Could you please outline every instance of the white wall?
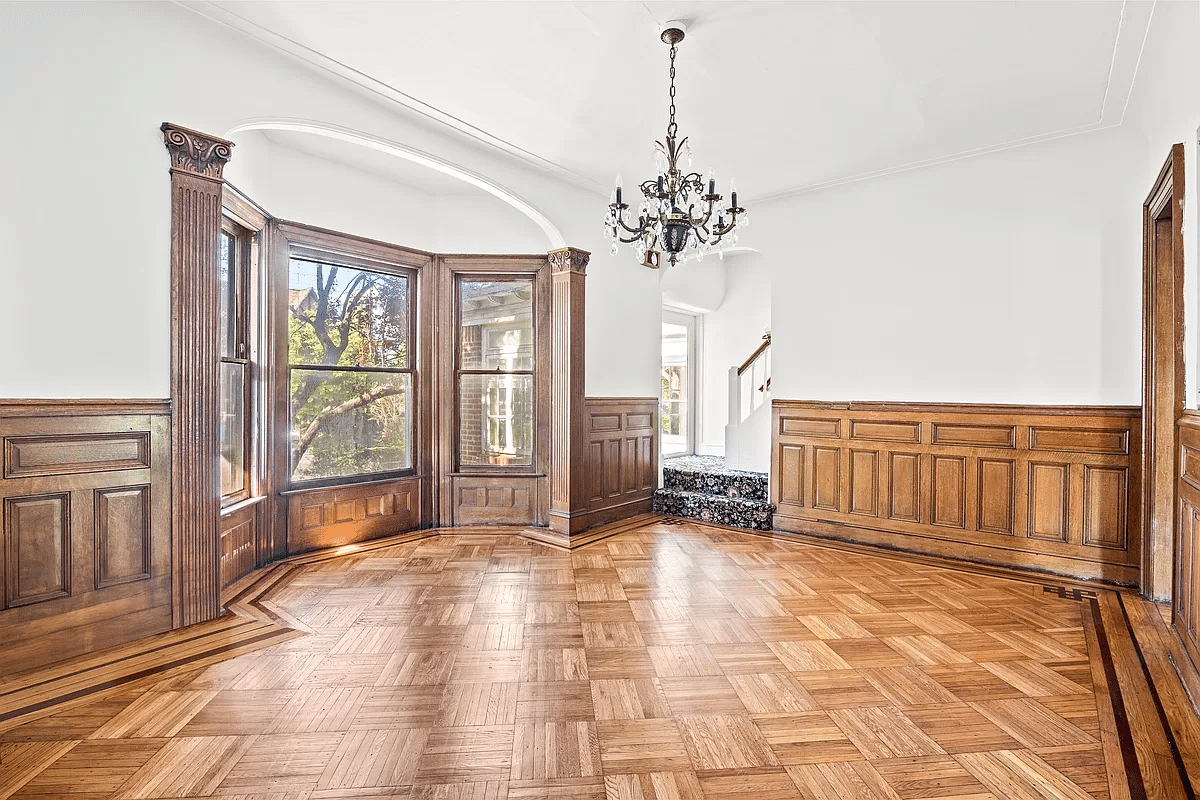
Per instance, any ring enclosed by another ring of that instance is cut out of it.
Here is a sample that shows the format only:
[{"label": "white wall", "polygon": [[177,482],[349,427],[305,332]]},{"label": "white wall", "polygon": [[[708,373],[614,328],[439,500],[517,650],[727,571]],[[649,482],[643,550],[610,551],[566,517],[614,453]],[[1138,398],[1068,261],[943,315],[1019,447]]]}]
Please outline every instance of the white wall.
[{"label": "white wall", "polygon": [[1140,316],[1140,219],[1130,204],[1140,202],[1140,181],[1130,181],[1130,164],[1139,160],[1137,139],[1120,130],[1109,130],[1006,151],[795,197],[757,209],[753,243],[769,257],[773,275],[774,397],[801,399],[1073,404],[1139,402]]},{"label": "white wall", "polygon": [[[169,390],[169,161],[158,127],[165,120],[220,136],[244,120],[268,117],[318,120],[361,131],[434,154],[514,190],[553,219],[568,243],[595,252],[588,276],[587,387],[589,394],[653,396],[657,393],[659,302],[656,277],[632,260],[604,257],[600,221],[605,199],[529,169],[524,163],[453,136],[393,105],[382,102],[172,3],[0,3],[0,147],[9,154],[9,189],[0,201],[0,252],[4,252],[4,289],[0,294],[0,397],[165,397]],[[238,171],[239,150],[235,147],[229,175],[250,196],[270,182],[271,164]],[[351,199],[336,199],[352,212]]]},{"label": "white wall", "polygon": [[739,253],[726,256],[723,262],[726,274],[724,302],[718,309],[702,316],[703,350],[700,376],[702,401],[697,449],[700,453],[716,454],[723,453],[725,444],[725,426],[728,422],[728,374],[730,367],[738,366],[761,345],[763,332],[771,327],[771,275],[765,258],[759,253]]},{"label": "white wall", "polygon": [[[1189,164],[1196,164],[1196,129],[1200,121],[1200,3],[1159,1],[1124,125],[789,198],[756,209],[756,225],[745,239],[769,257],[772,270],[775,398],[1061,404],[1141,404],[1141,205],[1172,142],[1187,141]],[[1189,367],[1200,362],[1197,340],[1196,205],[1193,182],[1185,222],[1189,282]],[[1196,405],[1195,378],[1188,399]]]}]

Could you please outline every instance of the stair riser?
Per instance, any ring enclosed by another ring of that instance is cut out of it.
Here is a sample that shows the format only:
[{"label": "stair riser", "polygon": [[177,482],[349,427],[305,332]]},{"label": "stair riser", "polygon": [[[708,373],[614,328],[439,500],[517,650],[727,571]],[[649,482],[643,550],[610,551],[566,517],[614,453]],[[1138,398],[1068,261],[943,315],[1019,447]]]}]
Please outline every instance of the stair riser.
[{"label": "stair riser", "polygon": [[752,474],[731,474],[687,471],[663,468],[663,488],[668,489],[765,502],[769,502],[769,485],[766,477]]},{"label": "stair riser", "polygon": [[659,490],[654,494],[652,502],[652,512],[728,526],[759,530],[772,530],[773,507],[768,505],[761,507],[749,507],[735,500],[731,500],[717,496],[692,494],[682,497],[669,490]]}]

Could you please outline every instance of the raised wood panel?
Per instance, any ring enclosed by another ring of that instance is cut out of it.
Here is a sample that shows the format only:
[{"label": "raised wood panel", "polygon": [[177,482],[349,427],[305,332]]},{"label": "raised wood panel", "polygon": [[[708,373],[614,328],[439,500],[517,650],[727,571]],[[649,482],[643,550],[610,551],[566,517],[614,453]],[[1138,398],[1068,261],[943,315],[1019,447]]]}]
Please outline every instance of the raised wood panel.
[{"label": "raised wood panel", "polygon": [[778,428],[781,434],[788,436],[798,436],[828,438],[840,438],[840,421],[836,419],[814,419],[810,418],[785,416],[780,418]]},{"label": "raised wood panel", "polygon": [[920,511],[919,496],[920,467],[920,456],[914,453],[898,452],[889,452],[889,479],[888,483],[889,515],[891,519],[918,523]]},{"label": "raised wood panel", "polygon": [[151,574],[152,554],[151,525],[151,487],[146,485],[95,490],[95,588],[99,589],[124,583],[150,579]]},{"label": "raised wood panel", "polygon": [[[1140,493],[1140,417],[1138,408],[815,402],[776,400],[773,405],[772,499],[776,504],[775,527],[929,553],[1132,584],[1138,583],[1141,523],[1139,506],[1129,499]],[[877,507],[872,507],[869,473],[878,473]],[[1200,487],[1200,436],[1191,468]]]},{"label": "raised wood panel", "polygon": [[1029,538],[1068,542],[1069,482],[1069,464],[1030,462],[1029,467],[1029,521],[1028,534]]},{"label": "raised wood panel", "polygon": [[965,424],[932,424],[932,440],[933,444],[981,446],[1010,448],[1016,445],[1016,426],[963,425]]},{"label": "raised wood panel", "polygon": [[11,478],[62,475],[149,467],[151,454],[148,431],[133,432],[43,436],[8,437],[4,439],[4,478]]},{"label": "raised wood panel", "polygon": [[161,401],[0,401],[0,438],[5,439],[6,468],[0,479],[0,529],[4,539],[0,555],[5,610],[0,612],[0,676],[168,630],[172,624],[172,569],[169,405]]},{"label": "raised wood panel", "polygon": [[1085,465],[1083,469],[1084,490],[1083,544],[1087,546],[1125,550],[1127,535],[1128,470],[1124,468],[1102,467]]},{"label": "raised wood panel", "polygon": [[649,412],[626,413],[626,430],[653,430],[654,413]]},{"label": "raised wood panel", "polygon": [[779,499],[782,503],[804,505],[804,472],[805,446],[784,445],[779,448],[779,472],[782,489]]},{"label": "raised wood panel", "polygon": [[595,414],[590,416],[591,426],[591,430],[595,432],[615,431],[621,429],[621,415],[618,413],[610,414]]},{"label": "raised wood panel", "polygon": [[5,599],[7,608],[43,602],[71,595],[71,534],[70,499],[67,493],[38,496],[7,498],[4,503],[4,529],[7,573]]},{"label": "raised wood panel", "polygon": [[812,486],[811,495],[814,508],[833,511],[840,511],[841,463],[841,450],[835,447],[813,446]]},{"label": "raised wood panel", "polygon": [[286,493],[288,508],[288,551],[293,554],[315,549],[340,546],[413,529],[420,525],[420,478],[405,478],[355,485],[299,490]]},{"label": "raised wood panel", "polygon": [[982,531],[1007,535],[1014,534],[1015,500],[1015,460],[980,458],[978,474],[978,528]]},{"label": "raised wood panel", "polygon": [[913,443],[920,443],[920,424],[916,422],[870,421],[862,421],[850,419],[850,438]]},{"label": "raised wood panel", "polygon": [[1129,455],[1130,430],[1087,429],[1083,428],[1075,429],[1052,427],[1030,427],[1030,449],[1074,452],[1103,453]]},{"label": "raised wood panel", "polygon": [[966,527],[966,459],[961,457],[947,456],[934,456],[932,460],[933,483],[931,508],[932,512],[931,522],[935,525],[962,528]]},{"label": "raised wood panel", "polygon": [[1180,479],[1200,492],[1200,450],[1187,444],[1181,444],[1181,452]]},{"label": "raised wood panel", "polygon": [[456,525],[500,524],[515,525],[534,525],[537,520],[538,491],[539,481],[537,477],[507,476],[457,476],[453,478],[454,518]]},{"label": "raised wood panel", "polygon": [[852,450],[850,457],[850,513],[872,516],[878,516],[879,453],[875,451]]}]

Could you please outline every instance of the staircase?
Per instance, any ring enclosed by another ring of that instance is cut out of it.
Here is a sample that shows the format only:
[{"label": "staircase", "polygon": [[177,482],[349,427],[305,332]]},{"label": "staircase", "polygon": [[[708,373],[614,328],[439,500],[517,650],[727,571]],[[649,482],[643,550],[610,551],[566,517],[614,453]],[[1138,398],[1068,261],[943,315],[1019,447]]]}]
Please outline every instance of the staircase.
[{"label": "staircase", "polygon": [[722,458],[709,456],[682,456],[663,460],[663,487],[654,492],[651,510],[657,513],[729,526],[759,530],[771,530],[774,506],[769,503],[768,475],[764,473],[726,469]]}]

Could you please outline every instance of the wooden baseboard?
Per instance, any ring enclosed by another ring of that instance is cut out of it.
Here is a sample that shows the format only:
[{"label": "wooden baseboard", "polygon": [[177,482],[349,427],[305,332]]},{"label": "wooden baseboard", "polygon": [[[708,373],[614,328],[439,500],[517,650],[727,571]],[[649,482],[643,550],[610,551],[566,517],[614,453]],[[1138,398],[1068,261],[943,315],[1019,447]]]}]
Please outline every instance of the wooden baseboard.
[{"label": "wooden baseboard", "polygon": [[1033,553],[1023,550],[945,540],[913,533],[899,533],[870,528],[809,520],[775,513],[774,522],[775,529],[844,542],[867,544],[888,549],[987,565],[1012,568],[1083,580],[1096,581],[1123,587],[1137,587],[1139,580],[1138,568],[1119,564],[1108,564],[1044,553]]}]

